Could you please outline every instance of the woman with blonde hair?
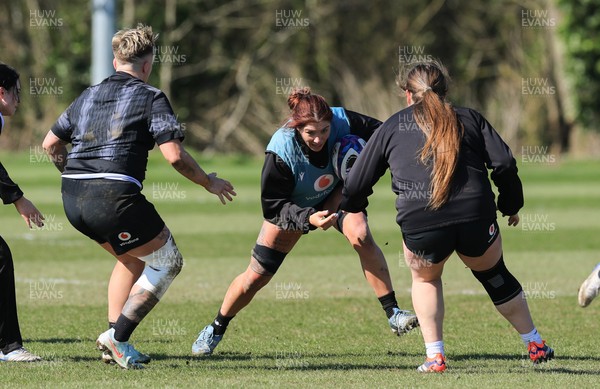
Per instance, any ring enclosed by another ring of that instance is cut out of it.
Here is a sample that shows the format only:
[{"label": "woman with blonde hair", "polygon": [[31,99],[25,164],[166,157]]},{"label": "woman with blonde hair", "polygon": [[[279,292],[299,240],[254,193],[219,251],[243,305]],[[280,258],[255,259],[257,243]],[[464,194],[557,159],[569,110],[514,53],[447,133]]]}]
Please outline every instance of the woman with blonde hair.
[{"label": "woman with blonde hair", "polygon": [[[397,222],[402,230],[405,258],[412,272],[412,298],[426,347],[427,359],[417,370],[424,372],[443,372],[446,368],[443,335],[444,306],[441,277],[445,263],[454,251],[482,284],[497,309],[520,334],[534,364],[553,358],[554,352],[541,338],[533,323],[521,285],[505,266],[499,229],[496,220],[496,208],[507,218],[509,226],[516,226],[519,221],[518,211],[523,205],[522,185],[517,173],[516,162],[508,146],[482,115],[472,109],[452,107],[446,100],[449,79],[446,69],[437,61],[413,64],[399,83],[405,93],[408,107],[391,116],[372,137],[358,158],[345,183],[341,209],[350,212],[365,208],[368,204],[367,197],[373,192],[372,188],[388,168],[392,174],[392,190],[396,193]],[[500,193],[496,204],[486,169],[492,169],[491,178]]]}]

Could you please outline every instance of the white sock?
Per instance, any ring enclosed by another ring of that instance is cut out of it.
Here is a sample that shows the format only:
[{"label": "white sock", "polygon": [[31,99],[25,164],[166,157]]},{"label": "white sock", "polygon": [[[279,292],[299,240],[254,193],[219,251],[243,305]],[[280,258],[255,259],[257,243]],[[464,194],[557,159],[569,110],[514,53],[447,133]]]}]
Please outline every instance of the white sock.
[{"label": "white sock", "polygon": [[444,341],[435,341],[437,342],[425,343],[426,349],[426,353],[428,358],[433,358],[437,354],[441,354],[445,356],[444,347]]},{"label": "white sock", "polygon": [[531,332],[524,334],[520,334],[522,340],[526,347],[527,345],[528,347],[528,343],[533,341],[534,342],[540,344],[542,343],[542,339],[536,328],[534,326],[534,328]]}]

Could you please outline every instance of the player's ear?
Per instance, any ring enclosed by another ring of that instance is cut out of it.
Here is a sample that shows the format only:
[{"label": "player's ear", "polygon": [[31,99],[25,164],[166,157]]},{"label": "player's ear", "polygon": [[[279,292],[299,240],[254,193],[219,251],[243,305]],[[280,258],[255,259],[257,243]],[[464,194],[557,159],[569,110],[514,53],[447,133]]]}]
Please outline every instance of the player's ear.
[{"label": "player's ear", "polygon": [[151,56],[149,56],[145,58],[142,65],[142,69],[143,73],[149,76],[151,71],[152,71],[153,59],[154,59],[153,55]]}]

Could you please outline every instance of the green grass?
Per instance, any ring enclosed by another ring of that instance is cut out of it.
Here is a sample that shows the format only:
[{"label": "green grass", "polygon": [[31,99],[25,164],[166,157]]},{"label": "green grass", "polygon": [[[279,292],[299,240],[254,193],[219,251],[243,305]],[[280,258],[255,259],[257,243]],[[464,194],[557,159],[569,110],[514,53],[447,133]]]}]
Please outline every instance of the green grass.
[{"label": "green grass", "polygon": [[[519,164],[527,201],[521,215],[528,227],[507,228],[505,219],[501,220],[506,262],[530,296],[529,304],[540,333],[556,349],[557,359],[536,369],[528,363],[520,338],[498,314],[471,273],[455,257],[447,264],[444,276],[446,303],[445,338],[450,369],[443,375],[420,375],[414,370],[424,357],[424,345],[418,330],[398,339],[391,335],[383,312],[361,273],[358,258],[339,233],[316,231],[301,240],[271,283],[234,320],[223,342],[211,359],[192,358],[189,351],[198,331],[214,317],[230,280],[245,269],[262,219],[259,198],[260,160],[227,157],[200,161],[204,168],[232,181],[239,195],[233,203],[223,207],[216,198],[178,176],[155,152],[150,161],[144,192],[155,205],[171,229],[186,260],[186,265],[161,303],[138,328],[131,341],[154,359],[144,371],[126,371],[101,363],[93,341],[106,327],[106,288],[114,260],[95,244],[71,228],[62,211],[58,172],[34,151],[23,154],[0,154],[0,159],[31,200],[48,216],[45,229],[28,231],[12,206],[0,207],[0,233],[11,247],[15,261],[20,320],[26,347],[42,355],[45,361],[37,364],[0,364],[1,385],[35,387],[331,387],[567,387],[591,387],[597,385],[599,373],[600,301],[583,310],[575,303],[578,286],[599,260],[600,244],[600,161],[562,161],[553,165]],[[395,221],[394,199],[387,177],[378,184],[369,209],[370,226],[388,261],[401,307],[410,307],[410,275],[401,258],[401,237]]]}]

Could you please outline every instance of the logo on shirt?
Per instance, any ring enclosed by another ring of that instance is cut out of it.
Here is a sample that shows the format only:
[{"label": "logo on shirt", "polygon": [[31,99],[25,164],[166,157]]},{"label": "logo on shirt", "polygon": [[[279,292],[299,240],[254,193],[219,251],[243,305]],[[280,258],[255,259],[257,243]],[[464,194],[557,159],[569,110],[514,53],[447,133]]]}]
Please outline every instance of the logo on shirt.
[{"label": "logo on shirt", "polygon": [[122,243],[119,244],[120,247],[126,246],[134,243],[138,241],[141,238],[137,237],[132,239],[132,235],[128,232],[122,232],[118,234],[118,238]]},{"label": "logo on shirt", "polygon": [[329,174],[324,174],[317,178],[314,184],[314,187],[315,191],[323,191],[330,187],[334,182],[334,178],[333,175]]},{"label": "logo on shirt", "polygon": [[496,231],[495,225],[493,222],[489,227],[488,231],[490,238],[488,241],[489,242],[493,239],[496,234],[497,230]]},{"label": "logo on shirt", "polygon": [[131,239],[131,234],[127,232],[122,232],[118,234],[119,241],[120,240],[125,242]]}]

